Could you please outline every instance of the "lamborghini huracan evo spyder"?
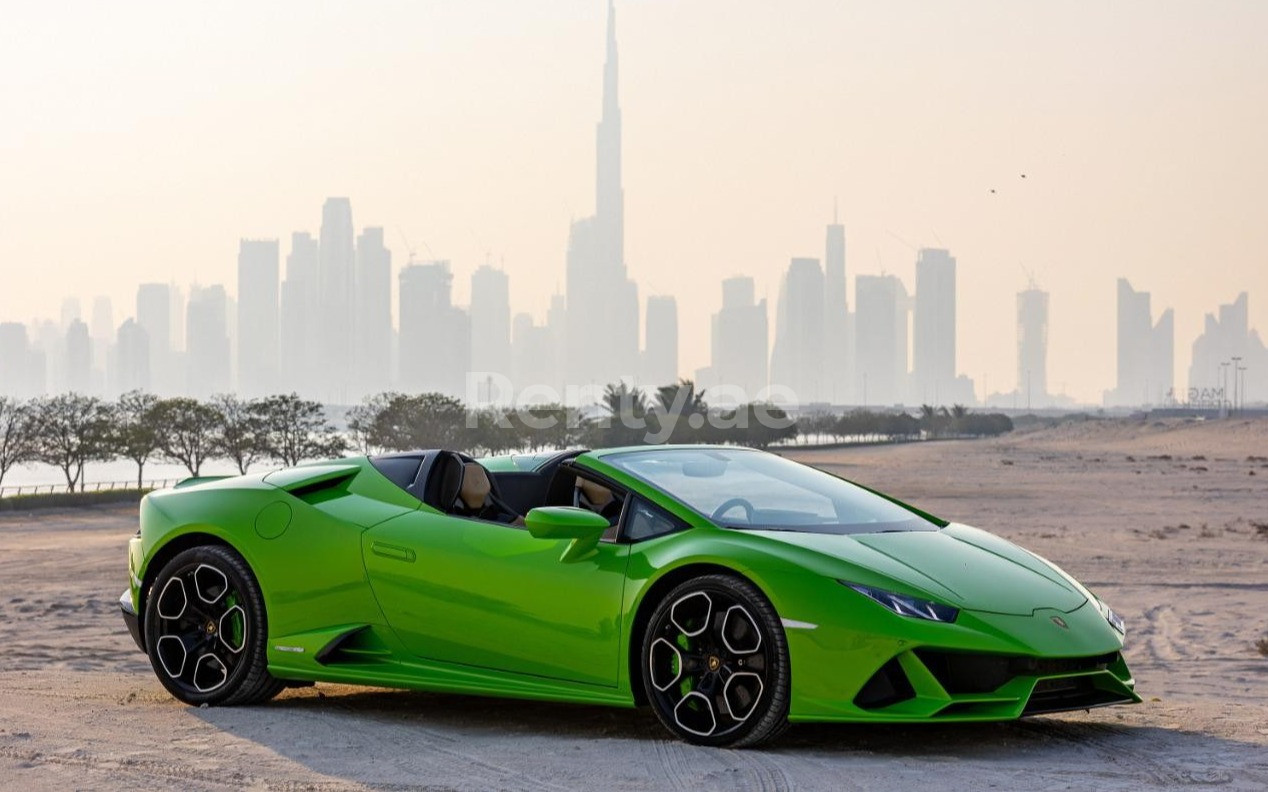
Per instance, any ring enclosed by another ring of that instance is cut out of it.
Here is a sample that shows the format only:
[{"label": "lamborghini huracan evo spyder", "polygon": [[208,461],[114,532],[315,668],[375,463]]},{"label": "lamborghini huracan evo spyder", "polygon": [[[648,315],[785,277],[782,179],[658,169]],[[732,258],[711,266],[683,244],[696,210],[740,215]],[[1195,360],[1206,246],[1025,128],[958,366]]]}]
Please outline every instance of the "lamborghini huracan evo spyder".
[{"label": "lamborghini huracan evo spyder", "polygon": [[625,706],[648,704],[668,730],[693,743],[720,746],[753,745],[777,736],[790,721],[884,722],[1001,720],[1140,700],[1122,654],[1124,624],[1106,604],[1048,561],[987,532],[945,521],[864,487],[766,452],[729,447],[658,446],[474,459],[446,449],[345,459],[232,478],[194,479],[141,501],[140,529],[129,545],[130,586],[119,602],[129,629],[168,691],[190,705],[264,702],[287,686],[321,681]]}]

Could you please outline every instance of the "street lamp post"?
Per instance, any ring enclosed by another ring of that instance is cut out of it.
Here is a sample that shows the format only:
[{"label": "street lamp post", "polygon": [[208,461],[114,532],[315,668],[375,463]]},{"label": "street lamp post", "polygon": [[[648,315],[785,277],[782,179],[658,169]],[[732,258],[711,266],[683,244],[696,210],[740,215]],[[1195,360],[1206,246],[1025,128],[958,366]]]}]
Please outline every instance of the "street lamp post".
[{"label": "street lamp post", "polygon": [[1240,363],[1242,359],[1239,355],[1231,357],[1233,373],[1233,410],[1236,414],[1240,409],[1238,395],[1238,372],[1240,369]]},{"label": "street lamp post", "polygon": [[1221,384],[1219,404],[1219,417],[1223,418],[1227,417],[1228,413],[1227,404],[1228,404],[1227,393],[1227,374],[1229,363],[1227,360],[1220,363],[1220,378]]}]

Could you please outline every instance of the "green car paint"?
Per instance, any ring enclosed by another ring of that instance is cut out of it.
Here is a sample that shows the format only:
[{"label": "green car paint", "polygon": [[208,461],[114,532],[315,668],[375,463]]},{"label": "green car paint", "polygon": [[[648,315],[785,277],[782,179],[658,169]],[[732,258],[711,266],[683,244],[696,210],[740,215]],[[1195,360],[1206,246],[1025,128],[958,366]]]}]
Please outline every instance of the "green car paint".
[{"label": "green car paint", "polygon": [[[673,517],[682,529],[640,541],[599,540],[606,526],[591,512],[560,506],[534,509],[523,527],[444,514],[392,482],[366,457],[329,461],[268,473],[199,482],[146,496],[140,507],[140,532],[129,542],[129,588],[121,602],[126,613],[143,614],[148,590],[161,566],[181,550],[204,543],[228,544],[244,558],[258,580],[268,620],[267,670],[283,680],[323,681],[622,706],[643,703],[640,649],[648,617],[673,584],[697,575],[722,570],[749,580],[768,598],[785,626],[791,678],[789,721],[967,721],[1013,719],[1027,713],[1029,702],[1076,680],[1095,693],[1089,706],[1140,701],[1120,653],[1124,638],[1110,624],[1098,599],[1054,565],[994,535],[902,507],[930,522],[927,531],[837,534],[726,527],[618,464],[634,448],[581,452],[568,463]],[[958,608],[953,623],[902,616],[850,586],[867,587]],[[1000,658],[1008,670],[990,690],[948,684],[947,665],[962,657]],[[861,702],[865,689],[896,668],[911,687],[894,703]],[[494,476],[531,470],[552,456],[483,459]]]}]

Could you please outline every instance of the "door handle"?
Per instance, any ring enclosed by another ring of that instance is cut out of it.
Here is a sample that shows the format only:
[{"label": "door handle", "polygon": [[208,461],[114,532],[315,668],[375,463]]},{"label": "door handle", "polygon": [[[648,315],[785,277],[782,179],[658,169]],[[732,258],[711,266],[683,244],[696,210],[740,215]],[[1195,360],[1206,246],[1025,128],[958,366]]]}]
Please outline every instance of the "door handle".
[{"label": "door handle", "polygon": [[377,541],[373,541],[371,545],[371,551],[377,555],[386,558],[411,563],[416,560],[416,554],[414,550],[407,548]]}]

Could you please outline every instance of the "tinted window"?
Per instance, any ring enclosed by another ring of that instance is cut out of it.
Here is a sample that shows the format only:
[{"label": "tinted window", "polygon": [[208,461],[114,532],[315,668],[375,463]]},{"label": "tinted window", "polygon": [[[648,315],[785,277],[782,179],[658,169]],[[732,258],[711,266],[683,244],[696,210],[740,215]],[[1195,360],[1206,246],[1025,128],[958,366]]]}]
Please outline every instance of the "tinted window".
[{"label": "tinted window", "polygon": [[630,541],[635,542],[656,537],[682,529],[685,525],[668,514],[640,499],[635,499],[631,505],[625,531],[626,538]]},{"label": "tinted window", "polygon": [[414,482],[423,458],[419,456],[381,456],[371,458],[370,462],[376,469],[400,488],[408,490]]}]

